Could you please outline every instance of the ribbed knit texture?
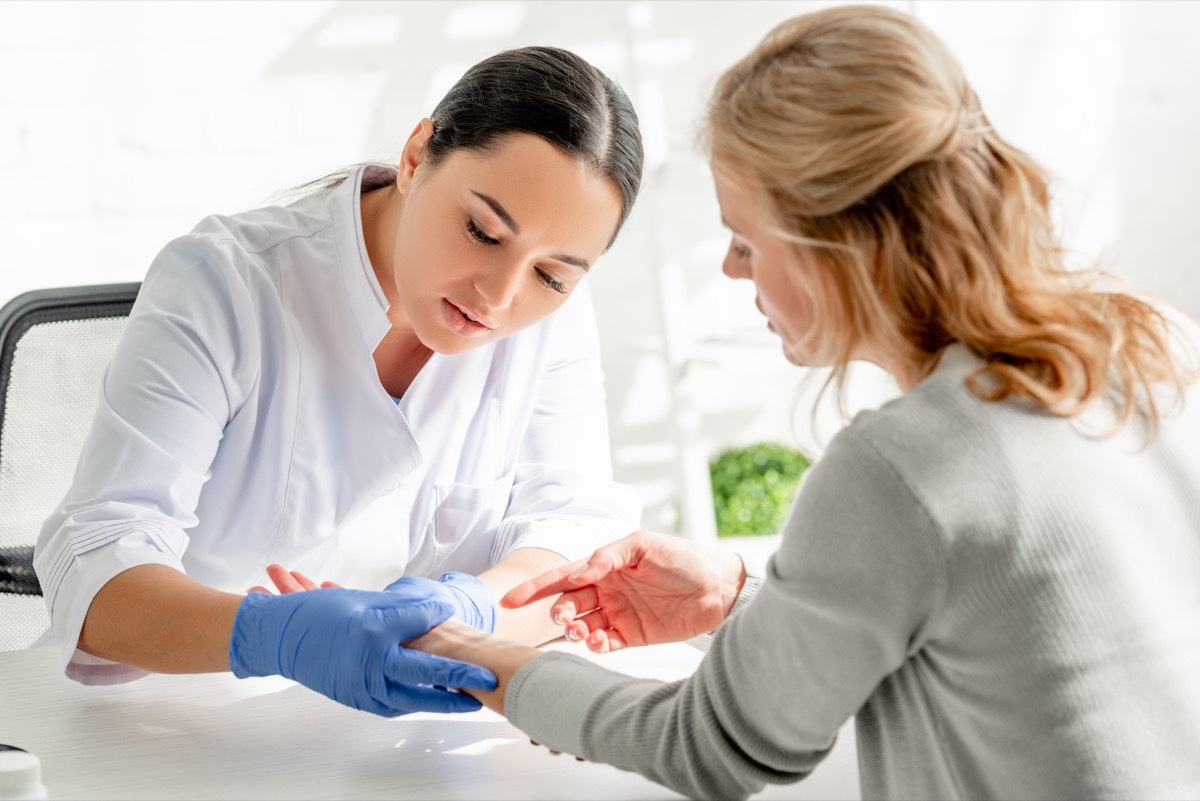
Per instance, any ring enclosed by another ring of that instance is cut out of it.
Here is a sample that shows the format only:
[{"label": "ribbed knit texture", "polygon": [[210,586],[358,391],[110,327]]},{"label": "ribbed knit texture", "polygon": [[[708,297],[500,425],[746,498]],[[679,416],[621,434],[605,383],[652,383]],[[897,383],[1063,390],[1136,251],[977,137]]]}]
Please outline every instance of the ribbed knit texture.
[{"label": "ribbed knit texture", "polygon": [[1038,412],[1019,402],[987,404],[968,393],[962,380],[979,362],[956,347],[922,385],[878,411],[861,414],[836,437],[805,479],[761,591],[720,629],[695,676],[673,683],[624,679],[575,657],[548,654],[525,666],[509,689],[506,712],[537,741],[581,756],[638,772],[692,797],[743,798],[771,782],[791,782],[808,775],[831,746],[839,727],[855,713],[863,798],[1200,798],[1200,394],[1194,389],[1183,413],[1165,421],[1159,439],[1145,446],[1132,430],[1111,439],[1085,435],[1078,424]]}]

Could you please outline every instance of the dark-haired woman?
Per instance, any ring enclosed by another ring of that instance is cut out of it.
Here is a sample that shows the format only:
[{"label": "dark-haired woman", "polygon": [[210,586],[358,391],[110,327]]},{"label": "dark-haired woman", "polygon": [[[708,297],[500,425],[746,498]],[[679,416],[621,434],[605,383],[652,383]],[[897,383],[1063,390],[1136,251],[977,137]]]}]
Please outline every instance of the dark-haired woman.
[{"label": "dark-haired woman", "polygon": [[[233,671],[239,676],[283,674],[350,706],[382,714],[471,708],[476,701],[438,686],[489,686],[491,674],[397,646],[450,616],[531,644],[555,636],[543,610],[496,614],[494,597],[521,581],[636,529],[639,510],[629,491],[612,483],[597,338],[584,279],[625,221],[640,184],[642,151],[635,113],[622,90],[583,59],[556,48],[528,48],[498,54],[473,67],[411,134],[397,166],[367,165],[350,170],[286,205],[209,218],[165,247],[152,264],[104,381],[99,407],[70,490],[44,526],[35,557],[67,675],[85,683],[120,683],[151,672]],[[268,563],[283,563],[357,588],[292,595],[244,594]]]}]

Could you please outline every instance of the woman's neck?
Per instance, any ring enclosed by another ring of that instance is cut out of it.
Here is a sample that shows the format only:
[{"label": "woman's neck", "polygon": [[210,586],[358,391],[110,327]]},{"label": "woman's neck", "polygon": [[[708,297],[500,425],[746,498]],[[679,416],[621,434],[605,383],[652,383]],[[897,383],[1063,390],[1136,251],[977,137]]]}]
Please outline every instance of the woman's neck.
[{"label": "woman's neck", "polygon": [[388,304],[387,316],[392,325],[373,353],[380,381],[393,397],[402,397],[419,371],[431,357],[432,351],[421,342],[406,315],[396,287],[394,267],[395,240],[402,200],[394,184],[364,193],[360,198],[363,235],[369,261]]},{"label": "woman's neck", "polygon": [[402,333],[394,328],[387,333],[373,352],[373,356],[380,382],[392,397],[402,398],[420,371],[431,357],[433,352],[416,338],[412,332]]},{"label": "woman's neck", "polygon": [[369,262],[382,289],[390,307],[397,306],[397,294],[395,286],[393,257],[399,218],[399,197],[393,185],[362,193],[360,197],[360,205],[363,236]]}]

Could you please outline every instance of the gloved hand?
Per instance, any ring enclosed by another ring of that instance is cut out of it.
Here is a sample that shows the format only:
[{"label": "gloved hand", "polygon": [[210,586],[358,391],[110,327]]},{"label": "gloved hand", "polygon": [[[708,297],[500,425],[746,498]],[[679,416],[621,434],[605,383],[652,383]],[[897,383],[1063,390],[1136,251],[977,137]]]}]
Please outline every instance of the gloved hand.
[{"label": "gloved hand", "polygon": [[240,678],[281,674],[348,706],[388,717],[416,711],[461,712],[480,708],[480,703],[469,695],[442,689],[447,687],[488,690],[496,688],[496,676],[481,667],[404,648],[400,643],[418,636],[451,617],[457,608],[437,594],[410,591],[406,599],[397,599],[394,593],[338,589],[322,589],[281,595],[250,593],[242,602],[236,615],[228,658],[233,673]]},{"label": "gloved hand", "polygon": [[475,577],[462,572],[448,572],[443,574],[437,582],[421,577],[404,577],[387,586],[384,592],[395,592],[423,597],[435,597],[444,599],[455,607],[454,617],[463,622],[489,634],[494,633],[497,607],[495,599],[489,588]]}]

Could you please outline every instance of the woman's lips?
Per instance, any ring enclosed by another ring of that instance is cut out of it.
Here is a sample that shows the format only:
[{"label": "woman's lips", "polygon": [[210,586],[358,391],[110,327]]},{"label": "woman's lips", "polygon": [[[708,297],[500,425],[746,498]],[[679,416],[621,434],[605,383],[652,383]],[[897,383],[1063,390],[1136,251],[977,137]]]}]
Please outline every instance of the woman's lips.
[{"label": "woman's lips", "polygon": [[755,301],[755,306],[763,316],[767,318],[767,328],[773,332],[778,333],[770,317],[764,309],[760,298],[756,294]]},{"label": "woman's lips", "polygon": [[446,299],[443,299],[442,306],[444,319],[449,327],[458,334],[465,337],[475,337],[491,332],[492,328],[478,321],[469,318],[458,306]]}]

